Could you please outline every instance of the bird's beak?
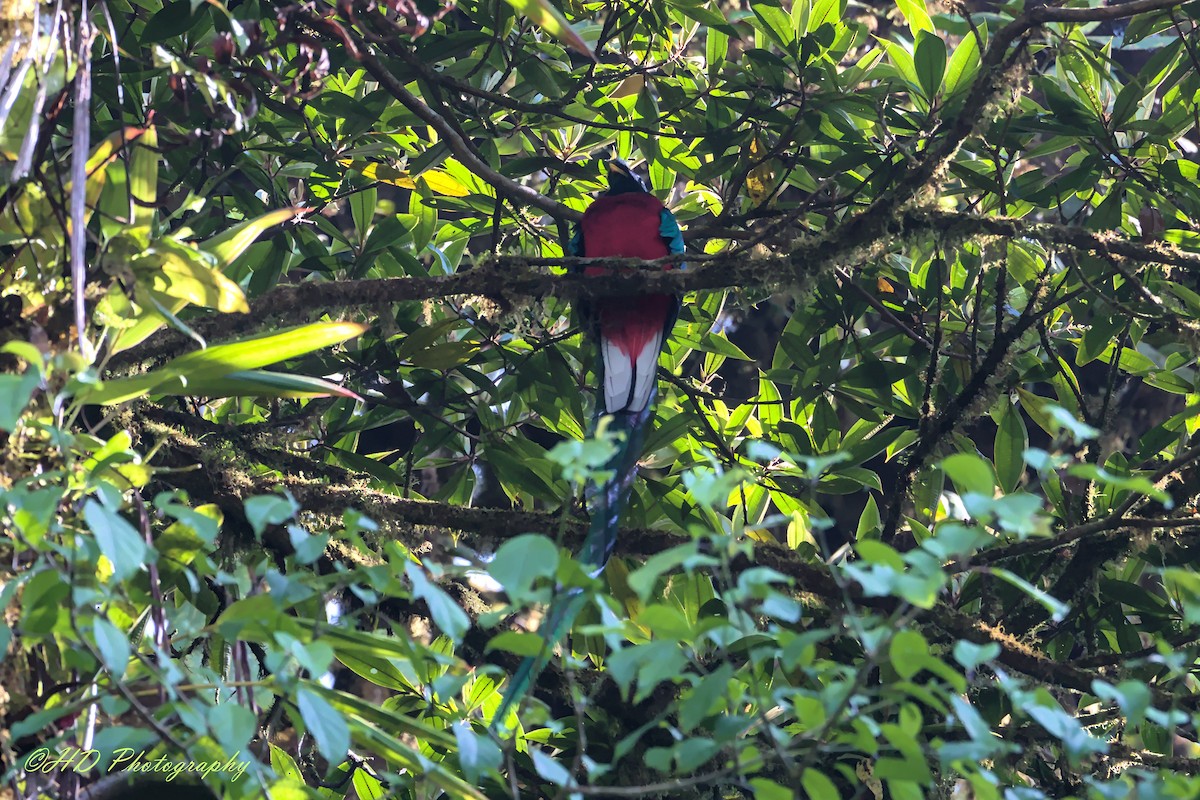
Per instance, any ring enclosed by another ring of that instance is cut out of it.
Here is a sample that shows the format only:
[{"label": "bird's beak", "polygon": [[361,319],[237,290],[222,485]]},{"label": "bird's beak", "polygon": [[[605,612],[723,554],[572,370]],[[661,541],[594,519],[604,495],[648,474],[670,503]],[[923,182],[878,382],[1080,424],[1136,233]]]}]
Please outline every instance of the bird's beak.
[{"label": "bird's beak", "polygon": [[619,159],[611,158],[606,161],[606,167],[610,173],[618,174],[622,174],[626,172],[626,170],[623,164]]}]

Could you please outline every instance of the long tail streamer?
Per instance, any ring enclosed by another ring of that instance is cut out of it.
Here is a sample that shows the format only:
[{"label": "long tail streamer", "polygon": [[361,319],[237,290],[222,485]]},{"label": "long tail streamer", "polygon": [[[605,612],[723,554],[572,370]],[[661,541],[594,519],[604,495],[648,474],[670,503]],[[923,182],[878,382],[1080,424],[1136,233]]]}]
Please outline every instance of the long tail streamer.
[{"label": "long tail streamer", "polygon": [[[646,408],[639,412],[623,412],[613,415],[610,430],[625,434],[617,451],[604,467],[609,476],[605,483],[589,485],[586,495],[591,519],[589,529],[577,557],[593,577],[598,577],[603,571],[616,545],[621,517],[635,477],[648,423],[653,413],[653,392]],[[505,720],[516,707],[537,675],[549,660],[555,644],[563,639],[586,604],[586,596],[580,587],[565,589],[559,587],[538,630],[543,642],[539,654],[524,659],[512,677],[500,706],[493,719],[493,726],[516,727],[505,725]]]}]

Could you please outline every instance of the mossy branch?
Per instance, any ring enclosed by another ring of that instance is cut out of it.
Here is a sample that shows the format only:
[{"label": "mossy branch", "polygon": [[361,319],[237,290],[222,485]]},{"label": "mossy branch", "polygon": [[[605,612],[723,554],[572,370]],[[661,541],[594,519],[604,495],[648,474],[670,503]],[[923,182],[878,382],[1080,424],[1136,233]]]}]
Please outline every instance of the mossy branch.
[{"label": "mossy branch", "polygon": [[[864,256],[875,257],[917,235],[935,235],[947,245],[985,237],[1024,238],[1079,251],[1122,258],[1141,264],[1177,266],[1200,275],[1200,256],[1163,243],[1140,243],[1074,226],[1030,223],[1016,218],[988,217],[913,209],[878,218],[871,226],[844,223],[826,234],[802,237],[787,254],[756,256],[741,249],[713,255],[687,254],[687,270],[663,270],[681,259],[676,255],[657,260],[506,256],[478,267],[446,276],[389,278],[352,281],[313,281],[276,287],[251,303],[251,313],[214,315],[188,321],[206,340],[213,341],[244,335],[265,326],[296,322],[347,309],[373,308],[380,304],[474,295],[495,298],[507,303],[526,298],[558,297],[568,300],[647,293],[678,293],[743,288],[765,288],[783,291],[802,290],[838,267],[861,262]],[[142,345],[114,356],[109,367],[122,368],[143,361],[172,357],[194,346],[192,339],[178,332],[165,332]],[[599,266],[628,270],[610,275],[552,274],[548,267],[577,268]]]}]

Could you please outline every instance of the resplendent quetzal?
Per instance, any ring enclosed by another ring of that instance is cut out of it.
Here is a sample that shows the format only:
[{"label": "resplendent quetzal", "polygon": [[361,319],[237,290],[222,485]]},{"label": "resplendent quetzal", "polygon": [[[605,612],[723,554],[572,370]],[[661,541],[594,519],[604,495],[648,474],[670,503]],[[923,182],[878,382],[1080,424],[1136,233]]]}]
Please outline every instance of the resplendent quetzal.
[{"label": "resplendent quetzal", "polygon": [[[607,297],[579,304],[585,327],[599,346],[598,385],[593,430],[601,417],[610,416],[609,430],[623,434],[617,451],[603,468],[612,476],[602,485],[588,485],[587,498],[591,522],[577,558],[595,578],[602,572],[616,544],[621,514],[635,477],[648,422],[652,417],[657,385],[657,360],[679,312],[679,297],[670,294]],[[674,216],[625,162],[615,159],[607,161],[609,190],[589,206],[566,249],[568,256],[655,259],[684,252],[682,233]],[[499,726],[550,657],[553,647],[567,632],[585,603],[581,588],[557,592],[539,629],[544,644],[538,656],[526,658],[513,676],[493,723]],[[588,266],[583,274],[607,274],[609,268]]]}]

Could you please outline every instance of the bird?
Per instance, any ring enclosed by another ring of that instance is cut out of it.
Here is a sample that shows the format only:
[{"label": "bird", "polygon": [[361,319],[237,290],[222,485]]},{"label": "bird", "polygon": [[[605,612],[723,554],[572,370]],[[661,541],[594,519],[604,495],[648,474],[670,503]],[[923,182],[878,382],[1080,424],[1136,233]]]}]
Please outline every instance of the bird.
[{"label": "bird", "polygon": [[[633,297],[609,297],[577,304],[586,334],[598,345],[597,394],[592,424],[594,432],[603,418],[609,417],[608,430],[620,433],[618,448],[602,470],[608,477],[603,483],[590,483],[584,492],[590,515],[589,529],[576,558],[594,579],[602,573],[616,545],[621,516],[630,493],[657,392],[657,362],[677,318],[681,303],[677,294],[646,294]],[[567,255],[591,258],[634,258],[650,260],[684,252],[685,247],[678,221],[634,170],[621,158],[606,159],[608,189],[586,209],[565,249]],[[557,590],[539,630],[543,642],[539,654],[524,659],[513,676],[492,723],[501,725],[550,657],[554,644],[564,637],[584,605],[585,596],[581,588]],[[584,275],[611,274],[609,267],[587,266],[582,269]]]}]

